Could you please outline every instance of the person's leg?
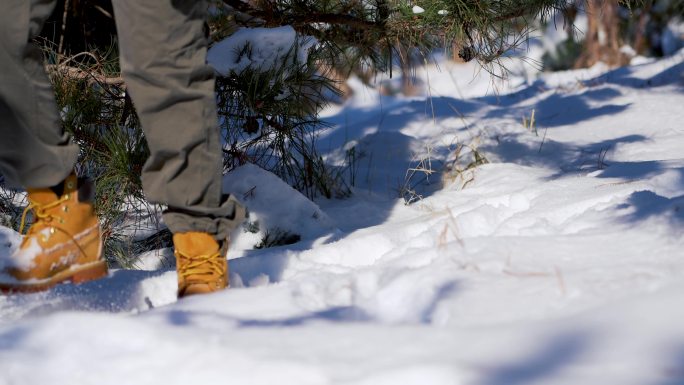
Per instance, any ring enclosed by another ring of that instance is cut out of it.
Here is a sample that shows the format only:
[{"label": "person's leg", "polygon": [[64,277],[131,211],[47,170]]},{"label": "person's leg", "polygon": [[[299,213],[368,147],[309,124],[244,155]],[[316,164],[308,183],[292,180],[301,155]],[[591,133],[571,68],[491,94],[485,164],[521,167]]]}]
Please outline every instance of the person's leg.
[{"label": "person's leg", "polygon": [[30,41],[39,33],[44,21],[50,14],[54,6],[54,0],[6,0],[0,13],[0,138],[0,171],[10,184],[27,188],[29,205],[33,212],[33,221],[20,246],[3,265],[0,271],[0,292],[29,291],[44,290],[64,281],[80,282],[101,277],[107,274],[107,264],[102,258],[102,244],[99,224],[92,205],[93,191],[90,182],[78,179],[72,172],[78,153],[78,147],[70,143],[60,124],[53,91],[44,69],[41,51]]},{"label": "person's leg", "polygon": [[143,170],[142,181],[147,200],[168,205],[169,209],[163,214],[165,222],[172,232],[177,263],[179,297],[223,289],[228,283],[226,258],[227,240],[230,233],[244,218],[244,210],[233,198],[222,194],[222,155],[214,92],[214,71],[206,62],[207,40],[205,35],[206,1],[184,0],[142,1],[138,0],[113,0],[119,43],[122,73],[144,130],[151,154]]},{"label": "person's leg", "polygon": [[214,71],[206,62],[207,40],[205,33],[207,1],[183,0],[163,0],[151,1],[129,0],[113,0],[118,35],[122,73],[144,130],[151,154],[143,170],[142,179],[147,200],[168,205],[169,210],[163,214],[165,222],[173,233],[202,232],[210,234],[218,241],[225,240],[244,217],[244,211],[235,200],[222,194],[222,156],[214,93]]},{"label": "person's leg", "polygon": [[40,31],[45,20],[50,14],[54,6],[55,0],[5,0],[0,11],[0,138],[0,172],[11,185],[35,188],[54,186],[64,180],[72,170],[78,154],[78,146],[69,143],[69,138],[60,126],[57,108],[50,82],[45,72],[41,50],[31,41]]}]

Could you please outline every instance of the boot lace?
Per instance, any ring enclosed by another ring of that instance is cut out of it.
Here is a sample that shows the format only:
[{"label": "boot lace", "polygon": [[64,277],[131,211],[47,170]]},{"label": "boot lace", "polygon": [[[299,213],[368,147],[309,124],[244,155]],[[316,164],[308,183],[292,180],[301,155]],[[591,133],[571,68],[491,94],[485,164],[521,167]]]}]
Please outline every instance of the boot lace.
[{"label": "boot lace", "polygon": [[70,199],[70,194],[66,194],[54,201],[49,203],[43,204],[33,201],[29,201],[29,205],[24,209],[21,220],[20,227],[20,233],[23,233],[26,223],[26,219],[28,212],[33,211],[34,218],[34,222],[28,229],[22,242],[22,246],[31,239],[31,235],[44,228],[49,227],[59,231],[67,236],[77,247],[84,256],[85,252],[79,244],[69,232],[53,224],[54,219],[59,218],[48,211],[59,206]]},{"label": "boot lace", "polygon": [[43,225],[51,222],[56,217],[49,213],[49,210],[59,206],[69,199],[69,195],[65,195],[60,198],[52,202],[45,204],[41,204],[33,201],[29,201],[29,205],[24,210],[22,214],[19,233],[23,233],[26,223],[27,214],[32,210],[34,215],[34,224],[30,227],[26,234],[34,232],[36,228],[45,227],[40,225]]},{"label": "boot lace", "polygon": [[191,276],[207,276],[207,280],[196,279],[192,281],[199,281],[202,283],[208,283],[208,279],[213,279],[221,277],[224,269],[222,264],[220,251],[212,254],[202,254],[193,256],[185,254],[177,250],[176,252],[179,257],[179,265],[177,269],[179,275],[186,280]]}]

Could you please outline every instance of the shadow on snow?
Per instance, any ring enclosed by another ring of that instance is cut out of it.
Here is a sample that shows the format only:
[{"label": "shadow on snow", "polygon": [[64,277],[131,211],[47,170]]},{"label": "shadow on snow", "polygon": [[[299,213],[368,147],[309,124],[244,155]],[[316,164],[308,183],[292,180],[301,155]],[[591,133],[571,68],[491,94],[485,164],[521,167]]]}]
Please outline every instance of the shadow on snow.
[{"label": "shadow on snow", "polygon": [[147,310],[153,306],[149,298],[145,297],[145,291],[141,289],[141,284],[148,279],[161,276],[169,272],[168,270],[154,271],[126,270],[117,270],[107,278],[75,285],[71,284],[60,284],[49,290],[44,292],[29,294],[17,294],[4,296],[0,304],[0,324],[9,323],[23,318],[42,317],[56,312],[71,311],[106,312],[114,313],[123,312],[135,312],[143,310]]},{"label": "shadow on snow", "polygon": [[548,339],[537,353],[520,361],[492,368],[486,371],[484,378],[477,384],[486,385],[514,385],[541,382],[545,379],[554,378],[558,373],[578,360],[587,349],[590,341],[589,336],[577,333],[572,333]]},{"label": "shadow on snow", "polygon": [[[348,306],[338,306],[294,316],[277,319],[265,319],[241,318],[221,315],[213,312],[210,316],[219,317],[224,320],[236,323],[237,327],[252,328],[274,328],[302,326],[307,323],[320,321],[336,323],[363,322],[383,322],[361,307],[354,305]],[[449,281],[437,288],[432,298],[421,311],[420,318],[415,321],[407,321],[411,323],[430,324],[434,313],[441,301],[453,295],[458,290],[458,283],[454,281]],[[203,313],[173,309],[167,312],[166,317],[168,323],[175,326],[188,326],[193,324],[193,317],[202,315]]]}]

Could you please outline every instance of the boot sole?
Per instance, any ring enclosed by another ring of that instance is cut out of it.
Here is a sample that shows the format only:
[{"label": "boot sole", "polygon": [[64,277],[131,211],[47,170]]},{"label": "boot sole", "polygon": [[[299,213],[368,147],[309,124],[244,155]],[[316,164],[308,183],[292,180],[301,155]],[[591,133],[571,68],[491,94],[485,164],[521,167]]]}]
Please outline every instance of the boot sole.
[{"label": "boot sole", "polygon": [[69,269],[60,272],[49,278],[34,282],[14,282],[10,283],[6,282],[0,282],[0,293],[4,294],[19,293],[30,293],[44,291],[49,289],[61,283],[70,282],[74,284],[78,284],[105,277],[108,273],[107,265],[105,261],[97,261],[90,263],[77,266],[73,266]]}]

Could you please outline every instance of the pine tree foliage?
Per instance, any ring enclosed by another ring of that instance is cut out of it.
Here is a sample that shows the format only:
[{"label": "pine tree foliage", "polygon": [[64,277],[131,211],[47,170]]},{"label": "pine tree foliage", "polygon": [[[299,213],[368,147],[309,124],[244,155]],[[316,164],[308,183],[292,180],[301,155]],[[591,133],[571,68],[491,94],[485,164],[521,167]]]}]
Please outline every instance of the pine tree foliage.
[{"label": "pine tree foliage", "polygon": [[232,72],[227,76],[217,79],[218,109],[226,145],[224,149],[225,167],[229,169],[248,161],[270,170],[310,197],[320,193],[327,197],[344,196],[349,190],[341,180],[330,180],[331,174],[322,159],[316,152],[314,146],[316,129],[325,125],[317,117],[317,113],[324,104],[324,94],[337,92],[331,83],[316,71],[317,67],[311,62],[299,64],[292,57],[297,57],[297,43],[283,59],[270,68],[246,68],[238,73]]},{"label": "pine tree foliage", "polygon": [[[321,194],[327,197],[346,195],[349,189],[340,172],[327,166],[313,146],[317,130],[325,125],[317,117],[319,111],[336,91],[336,84],[331,80],[329,70],[348,75],[352,72],[392,71],[392,66],[399,62],[405,69],[410,63],[409,52],[419,52],[426,59],[432,49],[457,47],[459,55],[466,60],[477,60],[490,70],[500,65],[499,58],[521,44],[528,36],[527,20],[546,16],[567,6],[568,0],[497,1],[461,0],[426,0],[414,2],[395,0],[215,0],[213,4],[210,22],[211,39],[218,42],[241,28],[292,26],[301,40],[315,39],[305,64],[292,59],[298,55],[299,43],[295,43],[289,55],[283,55],[280,62],[268,68],[247,68],[218,79],[219,108],[226,141],[225,160],[227,170],[244,162],[252,162],[274,172],[310,197]],[[235,48],[246,55],[254,48],[247,45]]]},{"label": "pine tree foliage", "polygon": [[557,11],[562,11],[572,2],[567,0],[427,0],[417,1],[395,0],[261,0],[246,2],[239,0],[222,0],[231,10],[237,12],[233,19],[236,25],[270,27],[290,25],[301,35],[314,37],[318,40],[321,59],[332,65],[340,62],[346,64],[362,61],[379,70],[390,70],[393,56],[398,54],[400,46],[419,49],[425,52],[437,47],[459,47],[465,60],[475,59],[484,64],[492,63],[526,39],[528,22],[537,17],[546,17]]},{"label": "pine tree foliage", "polygon": [[[477,60],[486,69],[501,68],[502,58],[526,40],[533,21],[557,13],[570,16],[577,0],[210,0],[209,39],[216,44],[242,28],[291,26],[298,36],[290,51],[269,67],[249,67],[217,77],[217,101],[222,134],[224,138],[224,163],[226,171],[249,161],[274,172],[308,196],[338,197],[348,195],[354,178],[345,178],[346,170],[329,166],[315,150],[316,132],[326,124],[317,117],[323,106],[338,93],[339,81],[352,72],[361,73],[369,80],[375,71],[391,72],[398,63],[403,71],[412,64],[411,57],[420,56],[425,60],[433,49],[453,49],[464,61]],[[159,208],[145,204],[140,178],[142,167],[149,152],[131,100],[119,72],[113,15],[109,0],[61,0],[45,37],[47,68],[54,85],[63,125],[82,149],[77,168],[97,180],[96,204],[104,226],[108,255],[115,257],[121,266],[128,266],[128,256],[169,244],[169,231],[146,230],[133,239],[143,217],[154,222]],[[22,204],[11,191],[0,189],[0,211],[1,220],[14,227]],[[652,0],[628,0],[620,3],[631,12],[650,12]],[[248,56],[255,48],[248,43],[236,49]],[[308,52],[303,61],[299,59],[305,45]]]},{"label": "pine tree foliage", "polygon": [[[246,162],[255,163],[274,172],[310,197],[321,194],[327,197],[346,195],[349,190],[339,171],[327,166],[313,145],[317,130],[325,125],[318,118],[318,112],[338,90],[328,71],[345,74],[355,71],[392,71],[392,66],[398,62],[405,68],[410,64],[410,54],[417,51],[426,56],[435,47],[457,47],[460,56],[467,60],[475,59],[487,67],[497,65],[500,57],[516,47],[526,38],[528,18],[543,17],[557,10],[563,10],[569,0],[530,0],[522,1],[465,0],[295,0],[211,0],[210,23],[211,41],[218,42],[243,27],[270,27],[292,26],[301,40],[316,39],[304,63],[296,59],[301,48],[296,42],[289,54],[280,56],[281,61],[267,68],[248,68],[227,74],[217,80],[218,107],[225,144],[224,155],[226,170]],[[93,85],[83,95],[99,92],[102,98],[86,98],[95,110],[112,105],[125,112],[125,119],[116,118],[112,120],[141,135],[136,121],[129,119],[130,103],[102,92],[110,88]],[[93,134],[97,122],[75,121],[67,113],[64,124],[82,144],[106,149],[106,144]],[[74,111],[84,111],[86,105],[77,101],[60,100],[60,106],[79,105]],[[89,1],[83,1],[69,8],[72,12],[82,14]],[[67,69],[75,70],[75,75],[82,73],[84,69],[69,65]],[[84,82],[82,77],[70,75],[77,85]],[[246,54],[254,48],[247,45],[238,48]],[[128,178],[136,183],[126,184],[140,188],[136,178]],[[73,26],[67,26],[66,30],[74,30]]]}]

